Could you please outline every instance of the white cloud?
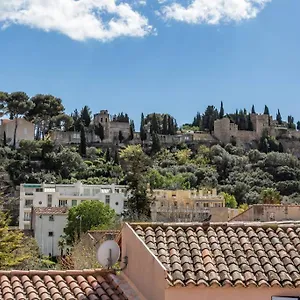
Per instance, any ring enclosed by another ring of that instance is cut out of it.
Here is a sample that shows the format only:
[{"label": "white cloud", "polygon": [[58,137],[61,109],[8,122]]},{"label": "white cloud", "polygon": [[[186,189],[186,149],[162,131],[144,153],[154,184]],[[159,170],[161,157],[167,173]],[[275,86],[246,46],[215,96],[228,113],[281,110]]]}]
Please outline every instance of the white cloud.
[{"label": "white cloud", "polygon": [[268,2],[272,0],[193,0],[188,5],[184,6],[177,2],[162,7],[159,13],[164,19],[169,20],[171,19],[188,23],[195,24],[205,23],[210,24],[218,24],[222,22],[240,21],[255,18],[259,12],[263,9]]},{"label": "white cloud", "polygon": [[103,41],[111,40],[121,36],[142,37],[151,33],[153,29],[148,23],[148,19],[135,10],[126,2],[117,3],[117,0],[0,0],[0,23],[4,29],[12,24],[19,24],[48,31],[54,31],[62,33],[75,40],[82,41],[89,39],[93,39]]}]

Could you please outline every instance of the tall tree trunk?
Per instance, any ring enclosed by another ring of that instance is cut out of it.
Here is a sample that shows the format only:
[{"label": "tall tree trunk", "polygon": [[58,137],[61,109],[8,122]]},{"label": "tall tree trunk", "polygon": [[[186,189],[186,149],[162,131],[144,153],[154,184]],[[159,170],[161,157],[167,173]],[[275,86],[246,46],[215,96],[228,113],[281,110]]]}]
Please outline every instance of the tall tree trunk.
[{"label": "tall tree trunk", "polygon": [[13,148],[16,149],[16,138],[17,134],[18,122],[18,116],[16,116],[15,119],[15,124],[14,133],[13,144]]}]

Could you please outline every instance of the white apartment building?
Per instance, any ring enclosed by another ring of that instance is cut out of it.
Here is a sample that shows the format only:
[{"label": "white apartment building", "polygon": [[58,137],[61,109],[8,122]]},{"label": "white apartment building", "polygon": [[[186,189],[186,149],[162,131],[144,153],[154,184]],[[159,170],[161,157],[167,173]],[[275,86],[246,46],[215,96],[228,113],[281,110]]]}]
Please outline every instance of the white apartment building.
[{"label": "white apartment building", "polygon": [[40,208],[33,208],[32,213],[32,227],[34,234],[36,240],[42,254],[46,256],[58,256],[61,254],[61,250],[59,247],[59,242],[60,238],[64,235],[64,229],[67,223],[68,209],[67,207],[42,207]]},{"label": "white apartment building", "polygon": [[126,186],[114,185],[85,185],[80,182],[73,184],[22,184],[20,187],[20,203],[19,226],[20,229],[32,229],[31,219],[32,217],[32,207],[38,208],[39,207],[72,207],[77,205],[86,200],[98,200],[108,205],[115,210],[117,214],[121,214],[126,207],[127,203],[126,190]]}]

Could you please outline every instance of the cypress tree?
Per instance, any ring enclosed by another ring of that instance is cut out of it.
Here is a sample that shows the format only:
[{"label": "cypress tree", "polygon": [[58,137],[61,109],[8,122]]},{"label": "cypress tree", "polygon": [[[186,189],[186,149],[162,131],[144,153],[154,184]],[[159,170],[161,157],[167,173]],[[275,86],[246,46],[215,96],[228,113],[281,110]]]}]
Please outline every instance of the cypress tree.
[{"label": "cypress tree", "polygon": [[276,119],[279,125],[283,124],[282,123],[282,119],[281,114],[278,108],[278,111],[276,115]]},{"label": "cypress tree", "polygon": [[145,130],[145,126],[144,128],[145,124],[144,115],[142,112],[141,116],[140,131],[140,137],[142,142],[146,140],[147,138],[147,134]]},{"label": "cypress tree", "polygon": [[6,135],[6,131],[4,131],[3,138],[3,146],[7,146],[7,140]]},{"label": "cypress tree", "polygon": [[256,114],[255,108],[253,104],[252,106],[251,110],[251,114]]},{"label": "cypress tree", "polygon": [[108,147],[105,154],[105,158],[106,162],[110,162],[111,158],[110,153],[110,151]]},{"label": "cypress tree", "polygon": [[219,119],[222,119],[224,116],[224,110],[223,103],[221,100],[221,105],[219,115]]},{"label": "cypress tree", "polygon": [[130,138],[132,141],[134,137],[135,127],[134,122],[132,119],[130,122]]},{"label": "cypress tree", "polygon": [[159,138],[157,134],[158,133],[153,133],[152,136],[152,141],[151,154],[155,154],[161,150],[161,146]]},{"label": "cypress tree", "polygon": [[79,151],[81,155],[82,156],[86,156],[86,147],[87,149],[86,142],[85,129],[83,125],[81,127],[80,136],[80,140]]},{"label": "cypress tree", "polygon": [[164,113],[163,122],[162,134],[167,135],[168,133],[168,116],[169,115],[165,114]]},{"label": "cypress tree", "polygon": [[269,115],[269,109],[267,105],[265,105],[264,111],[264,115]]}]

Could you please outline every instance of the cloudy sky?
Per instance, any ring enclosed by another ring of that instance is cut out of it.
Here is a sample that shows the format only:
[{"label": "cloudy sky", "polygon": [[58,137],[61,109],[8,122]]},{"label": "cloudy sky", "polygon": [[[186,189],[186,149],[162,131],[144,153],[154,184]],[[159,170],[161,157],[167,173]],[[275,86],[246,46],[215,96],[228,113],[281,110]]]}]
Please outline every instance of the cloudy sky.
[{"label": "cloudy sky", "polygon": [[300,0],[81,0],[0,0],[0,90],[8,92],[22,90],[31,95],[38,93],[51,93],[62,98],[68,111],[88,104],[93,110],[108,109],[114,113],[125,111],[138,122],[141,112],[168,112],[174,115],[180,123],[191,121],[196,111],[203,111],[208,104],[219,106],[220,101],[224,102],[226,112],[239,108],[250,108],[253,103],[258,111],[263,109],[263,104],[268,104],[273,114],[280,107],[283,116],[291,114],[300,120],[300,37]]}]

